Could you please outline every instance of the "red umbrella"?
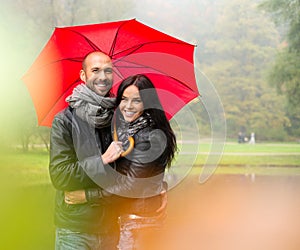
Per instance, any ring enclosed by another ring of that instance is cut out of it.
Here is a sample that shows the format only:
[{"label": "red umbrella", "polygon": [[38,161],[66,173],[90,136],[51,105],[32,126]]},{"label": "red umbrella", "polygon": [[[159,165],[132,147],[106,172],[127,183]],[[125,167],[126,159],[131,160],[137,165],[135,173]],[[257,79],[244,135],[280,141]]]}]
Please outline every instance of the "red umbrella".
[{"label": "red umbrella", "polygon": [[79,73],[83,59],[90,51],[102,51],[111,57],[114,67],[114,81],[113,92],[115,92],[119,82],[128,76],[139,73],[144,73],[151,79],[157,89],[164,109],[169,119],[187,103],[199,95],[195,79],[193,59],[194,46],[156,30],[133,19],[129,20],[105,23],[55,28],[51,37],[38,57],[23,78],[30,92],[37,114],[39,126],[51,126],[54,115],[67,106],[65,99],[80,82]]}]

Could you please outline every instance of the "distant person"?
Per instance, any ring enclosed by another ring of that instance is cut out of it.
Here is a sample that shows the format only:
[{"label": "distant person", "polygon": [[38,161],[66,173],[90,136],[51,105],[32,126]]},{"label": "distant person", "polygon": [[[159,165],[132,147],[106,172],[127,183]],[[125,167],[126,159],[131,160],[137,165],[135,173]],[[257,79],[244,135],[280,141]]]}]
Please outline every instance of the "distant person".
[{"label": "distant person", "polygon": [[249,144],[255,144],[255,133],[253,132],[252,131],[250,139]]},{"label": "distant person", "polygon": [[238,143],[243,143],[244,141],[244,137],[241,131],[240,133],[239,131],[238,136]]}]

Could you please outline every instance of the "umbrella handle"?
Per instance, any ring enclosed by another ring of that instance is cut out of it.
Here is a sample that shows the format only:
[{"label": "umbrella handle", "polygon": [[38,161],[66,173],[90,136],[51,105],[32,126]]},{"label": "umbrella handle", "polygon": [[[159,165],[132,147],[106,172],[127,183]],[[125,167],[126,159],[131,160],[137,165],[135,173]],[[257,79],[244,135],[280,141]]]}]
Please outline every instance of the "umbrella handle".
[{"label": "umbrella handle", "polygon": [[[129,145],[129,146],[126,151],[125,151],[121,153],[121,157],[125,157],[126,156],[133,150],[134,146],[134,138],[131,136],[128,137]],[[114,141],[118,141],[118,137],[116,129],[116,124],[114,123],[113,139]]]}]

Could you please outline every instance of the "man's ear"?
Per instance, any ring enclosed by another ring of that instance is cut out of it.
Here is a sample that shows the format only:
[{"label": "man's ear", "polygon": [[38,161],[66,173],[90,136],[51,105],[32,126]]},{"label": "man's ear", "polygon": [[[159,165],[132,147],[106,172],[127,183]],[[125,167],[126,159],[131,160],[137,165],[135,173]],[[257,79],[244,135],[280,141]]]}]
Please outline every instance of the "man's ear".
[{"label": "man's ear", "polygon": [[86,76],[84,70],[80,70],[80,79],[84,82],[86,82]]}]

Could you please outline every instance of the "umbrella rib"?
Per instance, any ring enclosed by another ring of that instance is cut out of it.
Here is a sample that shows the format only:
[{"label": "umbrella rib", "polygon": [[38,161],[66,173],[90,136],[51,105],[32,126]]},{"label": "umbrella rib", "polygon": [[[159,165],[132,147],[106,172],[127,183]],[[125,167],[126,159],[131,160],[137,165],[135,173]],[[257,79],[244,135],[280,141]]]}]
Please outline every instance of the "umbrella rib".
[{"label": "umbrella rib", "polygon": [[102,51],[100,48],[89,39],[88,38],[77,31],[74,30],[70,28],[65,28],[68,30],[74,33],[75,33],[80,36],[84,38],[94,51]]},{"label": "umbrella rib", "polygon": [[[187,88],[193,92],[195,92],[189,85],[182,81],[163,72],[148,66],[141,64],[139,64],[135,63],[135,66],[119,66],[116,68],[130,68],[128,69],[135,68],[146,68],[151,69],[157,72],[158,73],[154,73],[154,74],[158,74],[159,73],[165,76],[172,78],[174,80],[179,82]],[[122,75],[120,71],[118,71],[114,70],[114,71],[120,78],[124,79],[123,73]],[[133,62],[128,62],[131,63]]]},{"label": "umbrella rib", "polygon": [[123,26],[129,22],[133,21],[131,20],[129,20],[127,21],[123,23],[121,23],[123,24],[119,26],[115,35],[114,39],[112,43],[112,45],[109,52],[109,55],[112,59],[113,54],[116,44],[118,35],[120,30]]},{"label": "umbrella rib", "polygon": [[124,79],[124,77],[121,73],[121,72],[114,70],[113,70],[116,74],[116,76],[117,74],[119,78]]},{"label": "umbrella rib", "polygon": [[[177,79],[171,76],[167,76],[169,77],[173,79],[174,79],[174,80],[179,82],[190,90],[194,93],[195,93],[195,91],[185,83],[180,80]],[[198,95],[199,95],[197,91],[196,93]]]},{"label": "umbrella rib", "polygon": [[125,52],[134,48],[135,48],[134,50],[129,53],[128,54],[128,55],[135,52],[136,51],[142,47],[148,44],[158,43],[162,42],[178,44],[186,45],[191,46],[195,46],[190,44],[189,44],[183,41],[177,40],[179,41],[163,41],[165,40],[159,41],[153,41],[144,43],[137,46],[134,46],[130,48],[128,48],[115,54],[114,53],[115,48],[118,36],[119,33],[121,28],[128,23],[133,21],[136,19],[131,19],[133,20],[128,20],[118,27],[118,28],[113,41],[112,44],[111,48],[109,52],[109,56],[112,58],[117,55]]},{"label": "umbrella rib", "polygon": [[111,54],[111,57],[116,56],[119,54],[121,54],[127,51],[131,51],[126,56],[131,54],[135,52],[141,48],[149,44],[160,43],[166,43],[179,44],[189,46],[195,46],[184,42],[180,42],[164,41],[153,41],[151,42],[147,42],[142,44],[136,45],[119,52],[115,54]]},{"label": "umbrella rib", "polygon": [[67,61],[80,62],[80,64],[83,60],[83,57],[75,57],[73,58],[63,58],[56,61],[53,61],[54,63],[62,61]]},{"label": "umbrella rib", "polygon": [[[156,74],[160,73],[161,74],[165,76],[169,77],[179,82],[193,92],[195,91],[190,87],[190,86],[178,79],[169,75],[164,72],[154,68],[138,63],[135,63],[129,61],[123,60],[122,61],[124,62],[126,62],[133,65],[128,66],[117,66],[117,68],[130,68],[128,69],[133,68],[146,68],[151,69],[157,72]],[[134,67],[133,64],[134,64],[136,66]],[[119,73],[118,76],[120,76]],[[123,79],[123,74],[122,77]],[[122,60],[118,60],[120,61]]]},{"label": "umbrella rib", "polygon": [[49,113],[53,110],[58,102],[62,97],[64,94],[65,93],[78,82],[80,82],[81,79],[79,78],[77,78],[73,83],[69,85],[69,86],[64,93],[63,92],[55,102],[53,106],[52,104],[52,107],[46,115],[42,118],[41,122],[43,122],[46,118]]}]

